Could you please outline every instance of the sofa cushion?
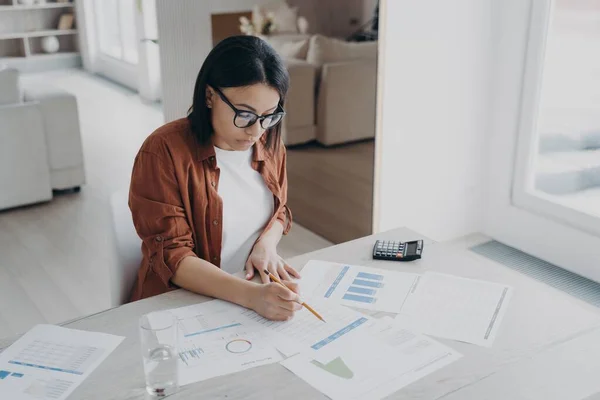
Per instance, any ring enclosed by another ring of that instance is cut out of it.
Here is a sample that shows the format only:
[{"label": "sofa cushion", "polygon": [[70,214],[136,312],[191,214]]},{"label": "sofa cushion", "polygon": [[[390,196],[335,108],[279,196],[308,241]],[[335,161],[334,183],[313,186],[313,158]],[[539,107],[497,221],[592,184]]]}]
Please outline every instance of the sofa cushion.
[{"label": "sofa cushion", "polygon": [[346,42],[342,40],[327,37],[317,34],[310,38],[307,55],[307,61],[313,64],[320,66],[327,63],[340,62],[358,59],[377,59],[377,42]]},{"label": "sofa cushion", "polygon": [[275,41],[271,43],[273,47],[282,58],[287,59],[295,59],[306,60],[309,46],[309,42],[308,39],[303,39],[305,40],[295,41],[279,42]]}]

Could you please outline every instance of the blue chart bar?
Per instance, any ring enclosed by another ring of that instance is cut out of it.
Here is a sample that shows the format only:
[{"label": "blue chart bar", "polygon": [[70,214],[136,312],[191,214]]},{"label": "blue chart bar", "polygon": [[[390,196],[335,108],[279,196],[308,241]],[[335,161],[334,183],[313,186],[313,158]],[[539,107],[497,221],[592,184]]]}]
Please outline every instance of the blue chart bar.
[{"label": "blue chart bar", "polygon": [[376,302],[376,298],[372,297],[356,295],[346,293],[343,297],[344,300],[348,300],[365,303],[374,303]]},{"label": "blue chart bar", "polygon": [[366,322],[368,320],[363,317],[358,319],[352,323],[343,328],[317,343],[311,346],[312,349],[317,350],[340,337]]},{"label": "blue chart bar", "polygon": [[354,293],[362,294],[367,295],[375,295],[377,291],[375,289],[371,289],[362,287],[350,286],[347,290],[347,292]]},{"label": "blue chart bar", "polygon": [[188,361],[192,359],[200,359],[201,355],[205,353],[204,352],[202,348],[194,347],[196,348],[186,349],[178,354],[179,355],[182,361],[187,365],[189,365]]},{"label": "blue chart bar", "polygon": [[27,363],[22,362],[13,360],[11,360],[7,362],[11,364],[19,365],[36,368],[60,372],[68,373],[78,375],[83,375],[83,372],[73,370],[69,370],[60,368],[46,366],[42,365]]},{"label": "blue chart bar", "polygon": [[360,271],[357,275],[358,278],[362,278],[367,279],[382,281],[384,278],[384,276],[376,274],[361,272]]},{"label": "blue chart bar", "polygon": [[242,324],[240,323],[235,323],[233,324],[227,325],[215,328],[209,329],[204,330],[184,335],[184,337],[188,337],[202,334],[217,331],[222,330],[233,327],[239,326]]},{"label": "blue chart bar", "polygon": [[327,291],[324,297],[329,298],[333,293],[349,269],[350,267],[348,266],[344,266],[336,278]]},{"label": "blue chart bar", "polygon": [[11,374],[10,373],[9,371],[8,371],[0,370],[0,379],[4,379]]},{"label": "blue chart bar", "polygon": [[380,288],[384,286],[384,284],[380,282],[376,282],[358,279],[355,279],[352,284],[354,285],[367,287]]}]

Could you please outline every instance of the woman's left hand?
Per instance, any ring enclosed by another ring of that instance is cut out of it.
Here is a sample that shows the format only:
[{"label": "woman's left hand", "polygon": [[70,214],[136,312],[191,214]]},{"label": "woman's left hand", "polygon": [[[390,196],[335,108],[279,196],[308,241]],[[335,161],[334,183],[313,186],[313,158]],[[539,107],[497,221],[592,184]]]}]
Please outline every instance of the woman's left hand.
[{"label": "woman's left hand", "polygon": [[297,292],[297,285],[293,283],[292,278],[300,278],[300,274],[292,267],[287,264],[277,253],[276,246],[259,241],[254,247],[246,263],[246,279],[249,280],[254,277],[254,269],[258,270],[263,283],[270,283],[269,276],[263,271],[266,269],[281,280],[292,283],[288,287]]}]

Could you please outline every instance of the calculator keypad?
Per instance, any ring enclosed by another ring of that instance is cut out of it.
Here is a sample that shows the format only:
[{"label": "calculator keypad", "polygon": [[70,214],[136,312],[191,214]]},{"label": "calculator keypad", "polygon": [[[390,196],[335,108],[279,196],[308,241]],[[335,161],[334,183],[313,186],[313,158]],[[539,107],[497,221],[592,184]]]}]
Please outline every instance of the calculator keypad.
[{"label": "calculator keypad", "polygon": [[390,258],[402,258],[404,251],[404,245],[402,242],[392,241],[377,241],[376,249],[375,254],[378,256]]},{"label": "calculator keypad", "polygon": [[423,240],[411,241],[405,243],[397,241],[377,240],[373,248],[373,258],[378,260],[401,261],[413,261],[421,258],[423,246]]}]

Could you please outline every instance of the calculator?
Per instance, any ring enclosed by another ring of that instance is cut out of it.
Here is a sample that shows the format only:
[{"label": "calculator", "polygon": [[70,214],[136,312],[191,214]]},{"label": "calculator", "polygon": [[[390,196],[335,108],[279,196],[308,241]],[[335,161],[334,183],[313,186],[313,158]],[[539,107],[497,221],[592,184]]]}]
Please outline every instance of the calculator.
[{"label": "calculator", "polygon": [[411,241],[407,242],[377,240],[373,249],[373,259],[397,261],[411,261],[422,258],[421,257],[424,245],[422,240]]}]

